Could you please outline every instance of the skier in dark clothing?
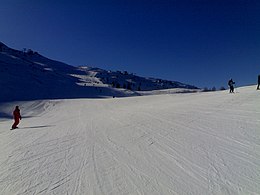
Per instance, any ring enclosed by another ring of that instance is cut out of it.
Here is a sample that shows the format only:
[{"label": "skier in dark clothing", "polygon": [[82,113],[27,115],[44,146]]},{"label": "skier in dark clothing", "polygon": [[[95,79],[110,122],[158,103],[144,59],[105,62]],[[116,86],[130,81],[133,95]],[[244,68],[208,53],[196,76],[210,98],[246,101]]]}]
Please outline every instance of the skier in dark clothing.
[{"label": "skier in dark clothing", "polygon": [[19,124],[19,123],[21,119],[20,111],[19,106],[16,106],[14,111],[13,112],[14,124],[12,125],[12,129],[16,129],[18,124]]},{"label": "skier in dark clothing", "polygon": [[228,84],[230,88],[230,93],[234,93],[234,85],[235,83],[232,79],[232,77],[228,82]]},{"label": "skier in dark clothing", "polygon": [[257,90],[259,90],[260,88],[259,89],[260,85],[260,75],[258,75],[258,83]]}]

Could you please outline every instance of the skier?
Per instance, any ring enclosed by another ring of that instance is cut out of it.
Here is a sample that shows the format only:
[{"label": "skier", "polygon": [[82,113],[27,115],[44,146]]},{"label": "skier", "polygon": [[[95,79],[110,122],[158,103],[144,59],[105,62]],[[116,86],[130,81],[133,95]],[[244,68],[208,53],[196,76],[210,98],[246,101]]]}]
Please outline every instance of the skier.
[{"label": "skier", "polygon": [[259,89],[260,85],[260,75],[258,75],[258,83],[257,90],[260,90],[260,87]]},{"label": "skier", "polygon": [[235,83],[232,79],[232,77],[228,82],[228,84],[230,88],[230,93],[234,93],[234,85]]},{"label": "skier", "polygon": [[20,111],[19,106],[16,106],[14,111],[13,112],[14,124],[12,125],[12,129],[14,129],[19,128],[17,126],[19,123],[21,119]]}]

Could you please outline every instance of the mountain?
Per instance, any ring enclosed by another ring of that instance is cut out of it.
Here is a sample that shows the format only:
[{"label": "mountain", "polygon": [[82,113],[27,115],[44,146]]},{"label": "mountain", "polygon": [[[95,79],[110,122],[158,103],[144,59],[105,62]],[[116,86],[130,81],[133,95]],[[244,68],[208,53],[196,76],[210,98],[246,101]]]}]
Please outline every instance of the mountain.
[{"label": "mountain", "polygon": [[85,71],[87,75],[90,71],[99,81],[97,82],[102,83],[117,88],[124,88],[130,90],[139,91],[143,91],[160,90],[173,88],[194,89],[198,89],[197,87],[190,85],[185,84],[175,81],[170,81],[161,79],[151,78],[146,78],[134,75],[133,73],[129,73],[126,71],[108,71],[101,69],[97,68],[85,67],[80,67],[80,70]]},{"label": "mountain", "polygon": [[39,99],[53,99],[76,98],[89,98],[112,97],[112,96],[121,97],[137,95],[142,94],[136,91],[141,91],[164,89],[174,88],[193,89],[197,89],[196,87],[180,83],[158,79],[140,77],[126,72],[114,71],[108,71],[97,68],[87,67],[77,67],[53,60],[49,59],[30,49],[22,51],[13,49],[0,42],[0,88],[1,92],[0,101],[32,100]]}]

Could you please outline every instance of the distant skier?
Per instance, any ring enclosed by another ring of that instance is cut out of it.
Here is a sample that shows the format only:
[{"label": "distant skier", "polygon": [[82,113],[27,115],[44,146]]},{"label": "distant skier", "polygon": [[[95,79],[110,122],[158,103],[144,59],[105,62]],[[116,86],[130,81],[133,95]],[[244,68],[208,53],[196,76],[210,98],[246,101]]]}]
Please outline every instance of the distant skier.
[{"label": "distant skier", "polygon": [[258,75],[258,83],[257,90],[260,90],[260,87],[259,89],[260,85],[260,75]]},{"label": "distant skier", "polygon": [[13,112],[14,124],[12,125],[12,129],[16,129],[18,124],[19,124],[19,123],[21,119],[20,111],[19,106],[16,106],[14,111]]},{"label": "distant skier", "polygon": [[228,84],[230,88],[230,93],[234,93],[234,85],[235,83],[232,79],[232,77],[228,82]]}]

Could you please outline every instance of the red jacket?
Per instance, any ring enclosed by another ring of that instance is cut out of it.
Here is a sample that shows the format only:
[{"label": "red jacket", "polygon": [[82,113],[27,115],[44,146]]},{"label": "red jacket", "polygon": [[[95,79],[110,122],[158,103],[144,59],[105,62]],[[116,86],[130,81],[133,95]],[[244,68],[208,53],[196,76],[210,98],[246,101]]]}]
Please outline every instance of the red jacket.
[{"label": "red jacket", "polygon": [[15,109],[13,112],[13,116],[15,120],[21,119],[20,110],[19,109]]}]

